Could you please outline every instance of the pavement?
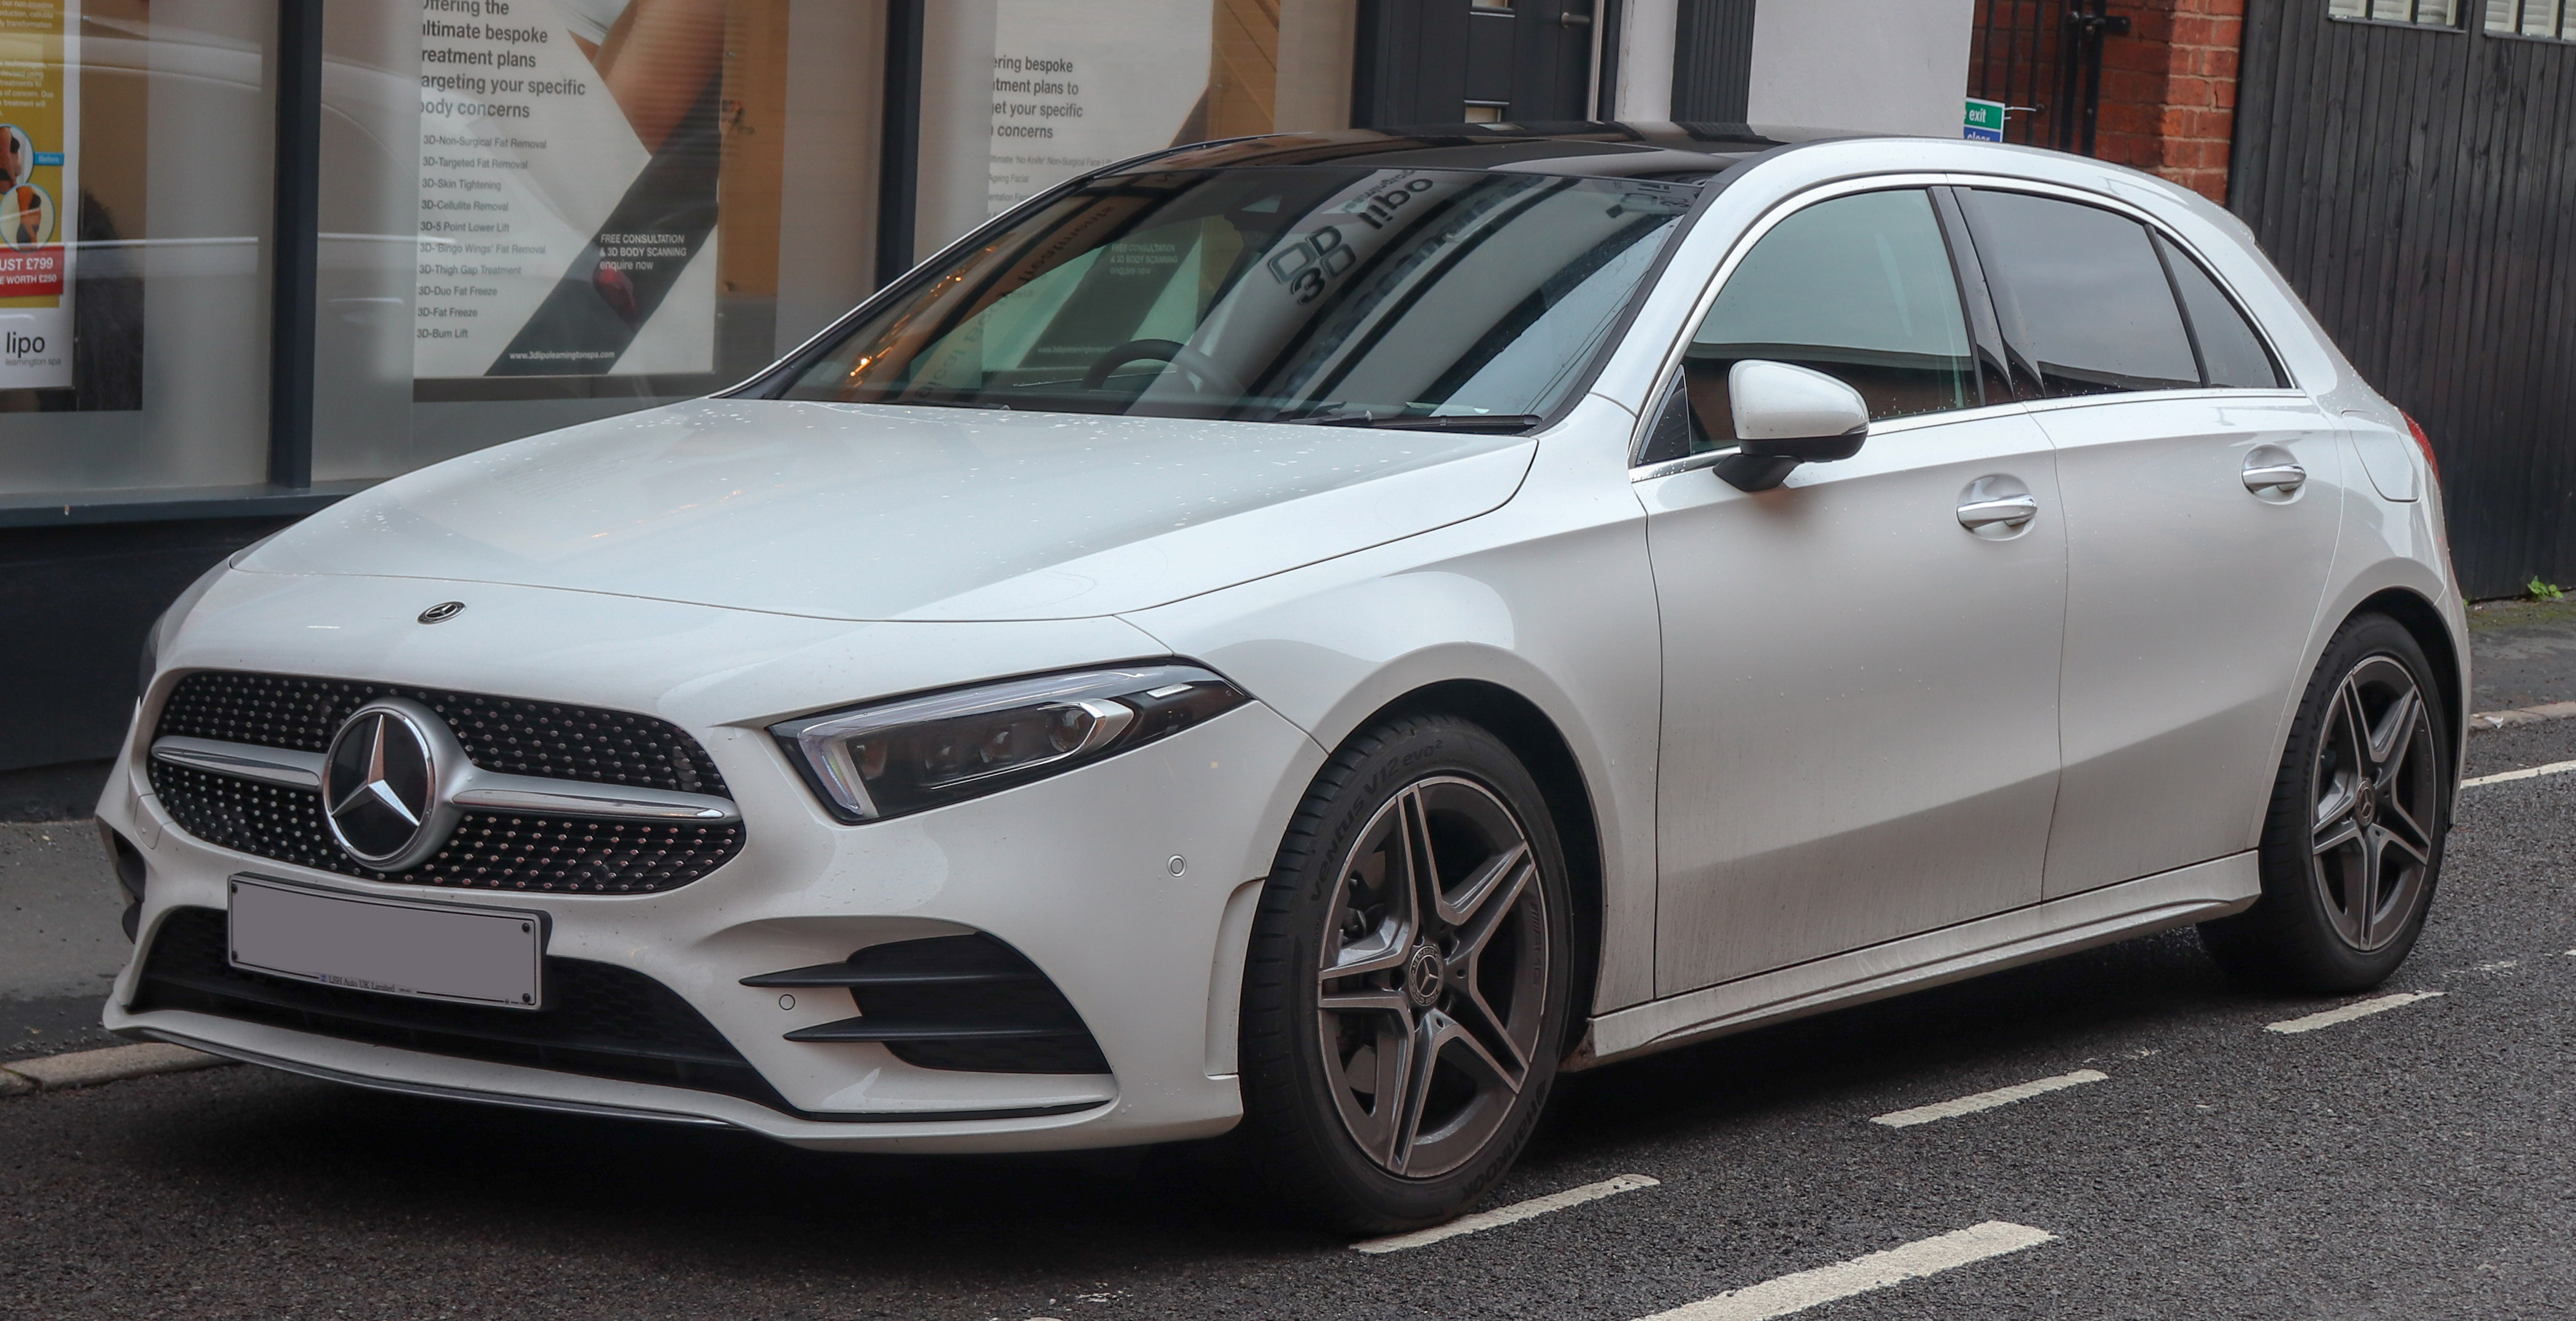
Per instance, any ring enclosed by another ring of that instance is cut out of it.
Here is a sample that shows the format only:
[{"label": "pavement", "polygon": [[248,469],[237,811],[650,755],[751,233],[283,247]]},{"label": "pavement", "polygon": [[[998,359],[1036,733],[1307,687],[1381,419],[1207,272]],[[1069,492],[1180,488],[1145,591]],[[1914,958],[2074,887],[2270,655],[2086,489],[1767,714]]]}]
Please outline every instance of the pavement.
[{"label": "pavement", "polygon": [[[375,1094],[252,1068],[215,1069],[0,1100],[0,1317],[550,1317],[906,1318],[1353,1317],[1750,1318],[1833,1297],[1801,1315],[1825,1318],[2500,1318],[2576,1316],[2576,861],[2566,846],[2576,773],[2466,788],[2433,918],[2408,964],[2373,997],[2281,998],[2231,986],[2185,930],[1567,1078],[1534,1145],[1487,1207],[1546,1207],[1418,1247],[1373,1253],[1212,1198],[1161,1152],[970,1158],[822,1155],[728,1134],[490,1109]],[[2576,761],[2576,719],[2475,735],[2468,775]],[[2537,666],[2494,690],[2527,705],[2570,698]],[[49,909],[14,864],[0,874],[0,899],[39,915]],[[2479,630],[2538,657],[2541,619]],[[14,930],[0,968],[18,976]]]}]

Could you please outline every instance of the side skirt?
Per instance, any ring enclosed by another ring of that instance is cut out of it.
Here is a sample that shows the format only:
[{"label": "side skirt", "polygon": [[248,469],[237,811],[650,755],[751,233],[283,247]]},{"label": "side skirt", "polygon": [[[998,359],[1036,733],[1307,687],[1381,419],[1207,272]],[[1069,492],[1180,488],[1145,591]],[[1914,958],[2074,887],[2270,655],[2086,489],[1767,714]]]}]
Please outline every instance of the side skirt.
[{"label": "side skirt", "polygon": [[1598,1016],[1565,1069],[1575,1070],[2017,966],[2144,934],[2222,917],[2246,909],[2261,895],[2257,855],[2247,852],[1740,979]]}]

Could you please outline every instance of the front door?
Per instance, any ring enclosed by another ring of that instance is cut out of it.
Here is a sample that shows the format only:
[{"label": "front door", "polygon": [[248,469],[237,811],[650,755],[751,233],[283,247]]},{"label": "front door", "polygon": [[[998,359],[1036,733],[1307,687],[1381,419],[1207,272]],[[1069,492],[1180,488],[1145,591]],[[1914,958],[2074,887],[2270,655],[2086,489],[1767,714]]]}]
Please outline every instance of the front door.
[{"label": "front door", "polygon": [[1363,0],[1353,124],[1361,128],[1484,122],[1531,123],[1588,119],[1592,40],[1591,0]]},{"label": "front door", "polygon": [[[1733,443],[1725,374],[1737,359],[1782,360],[1842,377],[1870,401],[1874,430],[1855,459],[1800,467],[1779,489],[1748,495],[1699,465],[1641,480],[1663,627],[1664,696],[1660,771],[1657,993],[1668,995],[2037,902],[2058,762],[2056,695],[2064,604],[2064,531],[2050,441],[2017,403],[1983,404],[1944,234],[1924,191],[1901,189],[1843,195],[1796,210],[1761,236],[1732,274],[1688,349],[1684,371],[1700,452]],[[1977,506],[2027,496],[2036,514],[2017,525],[1977,520]]]}]

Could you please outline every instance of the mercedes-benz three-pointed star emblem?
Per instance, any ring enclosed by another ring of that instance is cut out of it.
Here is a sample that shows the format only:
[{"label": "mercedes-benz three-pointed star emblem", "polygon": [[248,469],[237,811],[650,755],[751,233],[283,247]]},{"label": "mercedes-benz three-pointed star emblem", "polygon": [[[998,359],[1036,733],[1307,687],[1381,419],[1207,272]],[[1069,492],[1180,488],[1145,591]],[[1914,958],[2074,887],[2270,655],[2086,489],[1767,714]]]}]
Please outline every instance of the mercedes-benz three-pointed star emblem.
[{"label": "mercedes-benz three-pointed star emblem", "polygon": [[362,707],[341,725],[328,754],[322,787],[326,816],[334,838],[353,859],[372,867],[395,871],[419,862],[440,841],[432,837],[443,824],[438,799],[440,759],[422,716],[396,701],[377,701]]}]

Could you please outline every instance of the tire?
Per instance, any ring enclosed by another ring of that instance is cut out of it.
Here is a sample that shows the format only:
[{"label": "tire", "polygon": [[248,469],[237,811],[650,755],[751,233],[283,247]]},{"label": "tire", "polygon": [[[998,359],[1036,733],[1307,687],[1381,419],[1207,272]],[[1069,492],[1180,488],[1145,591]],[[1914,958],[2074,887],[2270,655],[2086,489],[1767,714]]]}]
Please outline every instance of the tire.
[{"label": "tire", "polygon": [[2403,963],[2420,933],[2439,877],[2454,786],[2452,735],[2431,667],[2411,633],[2386,615],[2360,614],[2345,623],[2327,647],[2300,703],[2272,794],[2259,849],[2263,893],[2251,910],[2201,926],[2204,942],[2228,973],[2243,981],[2287,991],[2341,993],[2376,987]]},{"label": "tire", "polygon": [[[1355,735],[1320,771],[1284,837],[1254,923],[1243,989],[1239,1062],[1246,1119],[1229,1138],[1234,1193],[1337,1229],[1385,1234],[1442,1222],[1472,1206],[1508,1168],[1535,1128],[1563,1054],[1572,968],[1566,864],[1539,786],[1499,739],[1463,719],[1430,715],[1396,718]],[[1418,872],[1405,861],[1428,851],[1434,864]],[[1350,972],[1326,978],[1326,959]]]}]

